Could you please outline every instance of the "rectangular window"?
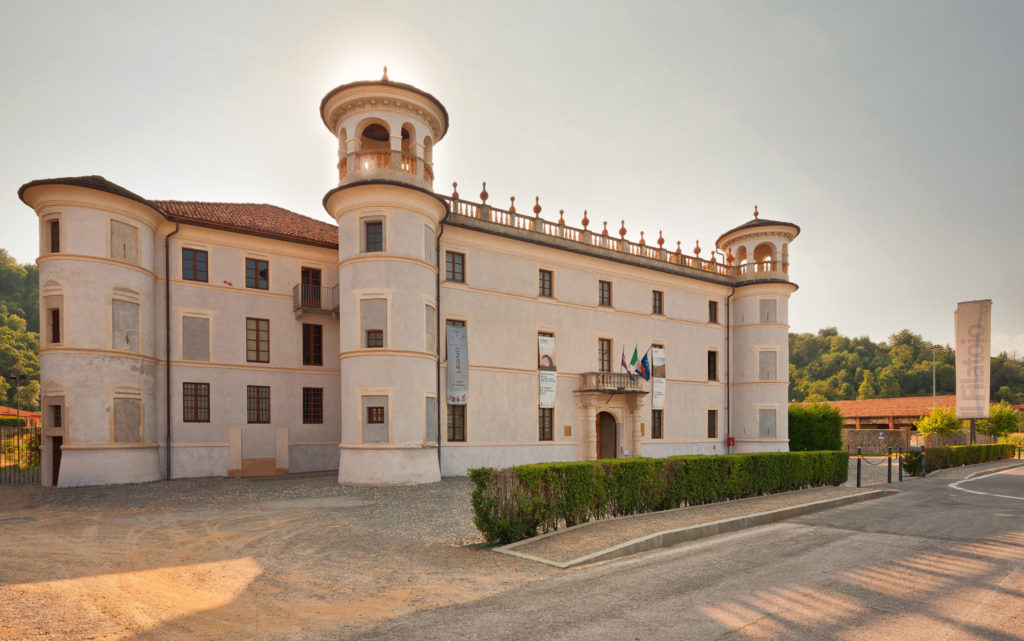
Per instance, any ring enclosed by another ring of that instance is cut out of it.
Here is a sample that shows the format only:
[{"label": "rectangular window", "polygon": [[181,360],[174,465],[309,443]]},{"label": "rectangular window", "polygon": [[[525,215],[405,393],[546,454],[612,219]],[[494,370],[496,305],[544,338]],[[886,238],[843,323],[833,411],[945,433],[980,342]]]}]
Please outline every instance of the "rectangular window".
[{"label": "rectangular window", "polygon": [[366,348],[383,348],[384,346],[383,330],[366,330]]},{"label": "rectangular window", "polygon": [[302,424],[323,424],[323,388],[304,387],[302,390]]},{"label": "rectangular window", "polygon": [[776,434],[776,409],[769,408],[769,409],[758,409],[759,429],[759,438],[775,438]]},{"label": "rectangular window", "polygon": [[375,221],[368,221],[364,222],[364,251],[369,252],[384,252],[384,238],[383,221],[377,220]]},{"label": "rectangular window", "polygon": [[777,322],[777,301],[774,299],[764,299],[759,301],[759,323],[773,323]]},{"label": "rectangular window", "polygon": [[465,412],[466,406],[462,405],[449,405],[447,407],[447,440],[451,442],[466,442],[465,426],[466,428]]},{"label": "rectangular window", "polygon": [[208,255],[206,251],[186,248],[182,248],[182,279],[203,282],[208,282],[207,263],[208,265]]},{"label": "rectangular window", "polygon": [[708,323],[718,323],[718,301],[709,301],[708,306]]},{"label": "rectangular window", "polygon": [[609,281],[599,281],[599,291],[598,302],[599,306],[606,306],[610,307],[612,304],[612,283]]},{"label": "rectangular window", "polygon": [[707,354],[708,370],[708,381],[714,381],[718,380],[718,366],[717,351],[709,350]]},{"label": "rectangular window", "polygon": [[361,397],[363,422],[362,429],[362,443],[387,443],[389,438],[388,413],[387,409],[388,403],[388,396],[375,395]]},{"label": "rectangular window", "polygon": [[208,423],[210,420],[210,383],[183,382],[183,422],[193,422]]},{"label": "rectangular window", "polygon": [[663,439],[663,410],[652,410],[651,421],[651,438],[656,439]]},{"label": "rectangular window", "polygon": [[539,408],[539,441],[553,441],[553,408]]},{"label": "rectangular window", "polygon": [[663,291],[652,290],[652,314],[657,315],[663,315]]},{"label": "rectangular window", "polygon": [[386,339],[385,332],[387,325],[387,312],[388,300],[382,299],[365,299],[360,301],[360,318],[364,348],[380,348],[385,346]]},{"label": "rectangular window", "polygon": [[767,381],[772,381],[777,380],[777,352],[773,351],[759,351],[758,356],[758,380]]},{"label": "rectangular window", "polygon": [[707,412],[707,438],[717,438],[718,432],[718,409],[709,409]]},{"label": "rectangular window", "polygon": [[538,295],[542,297],[553,297],[553,272],[548,270],[539,270],[539,290]]},{"label": "rectangular window", "polygon": [[454,282],[465,282],[465,255],[460,253],[450,252],[446,252],[446,280]]},{"label": "rectangular window", "polygon": [[51,415],[51,427],[63,427],[63,406],[59,404],[50,405]]},{"label": "rectangular window", "polygon": [[113,403],[114,431],[114,441],[121,443],[137,443],[142,442],[142,408],[140,399],[122,398],[114,398]]},{"label": "rectangular window", "polygon": [[247,386],[247,423],[254,424],[271,423],[270,400],[270,386]]},{"label": "rectangular window", "polygon": [[247,353],[246,360],[249,362],[256,362],[269,363],[269,319],[246,318],[246,343]]},{"label": "rectangular window", "polygon": [[323,365],[322,346],[322,326],[317,324],[308,324],[304,323],[302,326],[302,341],[303,365]]},{"label": "rectangular window", "polygon": [[611,372],[611,361],[612,341],[609,339],[599,339],[598,344],[598,352],[599,372]]},{"label": "rectangular window", "polygon": [[140,351],[139,314],[139,304],[117,300],[112,300],[112,331],[111,336],[113,349],[133,351]]},{"label": "rectangular window", "polygon": [[384,424],[384,408],[381,406],[373,406],[367,408],[367,423],[372,424]]},{"label": "rectangular window", "polygon": [[268,261],[258,259],[246,258],[246,287],[251,288],[267,290],[269,282],[269,268]]},{"label": "rectangular window", "polygon": [[50,253],[59,253],[61,250],[60,235],[60,220],[51,220],[49,224]]},{"label": "rectangular window", "polygon": [[61,344],[61,325],[60,321],[61,313],[59,308],[47,310],[49,311],[50,332],[50,344]]}]

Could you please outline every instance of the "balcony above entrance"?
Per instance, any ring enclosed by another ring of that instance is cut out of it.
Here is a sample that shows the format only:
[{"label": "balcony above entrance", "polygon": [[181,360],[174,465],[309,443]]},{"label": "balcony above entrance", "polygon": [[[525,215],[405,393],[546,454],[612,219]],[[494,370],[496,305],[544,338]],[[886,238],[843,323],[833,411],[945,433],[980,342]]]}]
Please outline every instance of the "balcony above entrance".
[{"label": "balcony above entrance", "polygon": [[629,375],[625,373],[597,372],[586,372],[581,375],[581,384],[577,391],[584,392],[592,391],[601,392],[619,393],[623,392],[644,394],[649,393],[642,387],[645,381],[641,378],[635,377],[631,380]]}]

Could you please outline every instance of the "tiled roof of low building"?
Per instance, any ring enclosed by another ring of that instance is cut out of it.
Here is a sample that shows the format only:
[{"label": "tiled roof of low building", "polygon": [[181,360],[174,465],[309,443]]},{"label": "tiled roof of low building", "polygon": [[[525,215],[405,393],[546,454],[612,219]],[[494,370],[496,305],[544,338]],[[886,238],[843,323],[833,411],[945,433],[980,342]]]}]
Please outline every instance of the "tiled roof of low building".
[{"label": "tiled roof of low building", "polygon": [[39,412],[30,411],[23,408],[19,410],[17,408],[4,406],[0,406],[0,416],[16,416],[20,413],[21,417],[39,417]]},{"label": "tiled roof of low building", "polygon": [[232,230],[258,233],[264,235],[320,245],[326,247],[338,247],[338,231],[336,226],[273,205],[263,204],[154,200],[153,204],[171,219],[187,222],[194,222]]},{"label": "tiled roof of low building", "polygon": [[255,234],[332,248],[338,247],[338,230],[335,225],[308,217],[277,206],[261,204],[183,201],[165,200],[149,200],[98,175],[55,178],[37,180],[24,184],[19,190],[19,196],[24,202],[24,193],[31,188],[44,185],[67,185],[94,189],[136,201],[153,209],[171,220],[196,223],[229,230]]}]

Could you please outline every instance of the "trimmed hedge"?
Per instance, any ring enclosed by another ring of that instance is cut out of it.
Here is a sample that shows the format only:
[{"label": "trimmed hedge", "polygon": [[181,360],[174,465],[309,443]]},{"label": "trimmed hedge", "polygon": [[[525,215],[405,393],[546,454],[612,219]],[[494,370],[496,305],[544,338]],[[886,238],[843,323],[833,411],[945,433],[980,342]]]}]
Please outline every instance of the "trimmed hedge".
[{"label": "trimmed hedge", "polygon": [[23,418],[15,417],[0,417],[0,427],[25,427],[27,424],[27,419]]},{"label": "trimmed hedge", "polygon": [[[925,449],[926,472],[989,461],[1013,458],[1017,451],[1015,445],[1007,443],[983,444],[939,447],[929,447]],[[903,461],[903,468],[906,473],[912,475],[921,475],[921,452],[911,451],[904,454]]]},{"label": "trimmed hedge", "polygon": [[842,416],[839,411],[827,403],[819,403],[811,405],[790,405],[788,413],[788,430],[790,451],[808,451],[839,450],[843,449],[842,430]]},{"label": "trimmed hedge", "polygon": [[474,487],[472,498],[475,524],[488,542],[509,543],[563,527],[569,527],[594,519],[643,513],[826,485],[838,485],[847,481],[848,453],[836,451],[821,451],[671,457],[663,459],[639,458],[534,464],[501,469],[476,467],[468,472]]}]

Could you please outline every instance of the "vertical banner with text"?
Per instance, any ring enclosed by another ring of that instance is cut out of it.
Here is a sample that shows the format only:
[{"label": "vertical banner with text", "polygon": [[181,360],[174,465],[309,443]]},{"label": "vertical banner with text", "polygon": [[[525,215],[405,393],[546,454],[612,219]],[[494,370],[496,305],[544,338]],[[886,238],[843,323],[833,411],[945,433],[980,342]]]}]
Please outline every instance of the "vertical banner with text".
[{"label": "vertical banner with text", "polygon": [[663,410],[665,397],[665,356],[663,348],[651,347],[651,351],[652,368],[651,372],[652,380],[652,409],[659,410]]},{"label": "vertical banner with text", "polygon": [[962,419],[989,418],[990,363],[991,359],[991,299],[959,303],[955,314],[956,350],[956,416]]},{"label": "vertical banner with text", "polygon": [[556,393],[557,372],[554,359],[555,347],[555,340],[553,336],[538,335],[538,349],[539,389],[539,408],[554,408]]},{"label": "vertical banner with text", "polygon": [[467,332],[466,327],[446,326],[447,359],[447,403],[451,405],[466,405],[468,398],[468,378],[469,372],[467,338]]}]

